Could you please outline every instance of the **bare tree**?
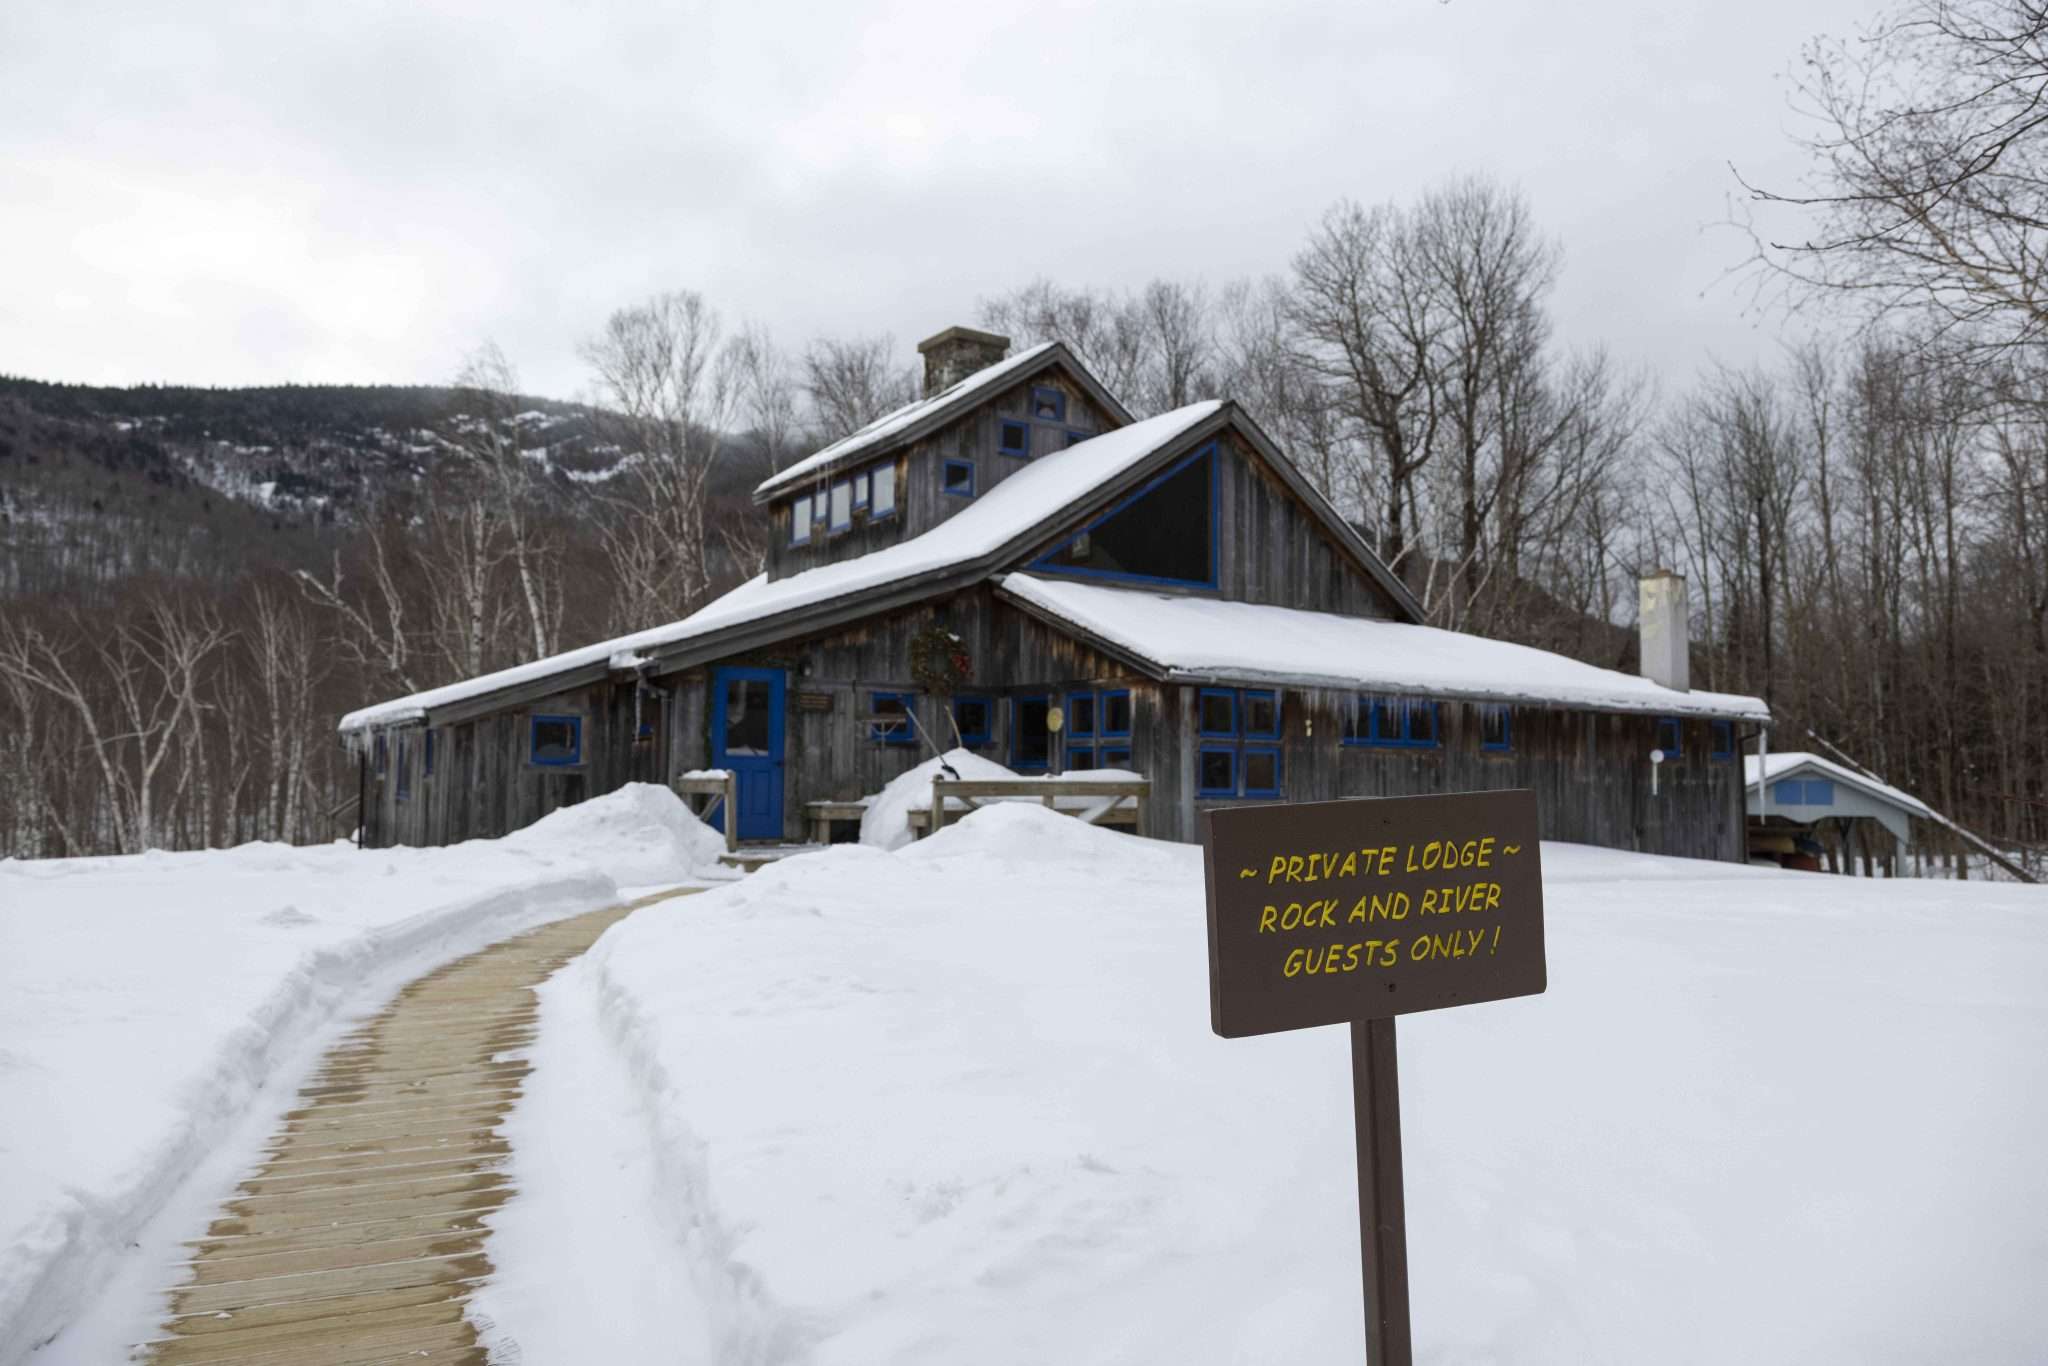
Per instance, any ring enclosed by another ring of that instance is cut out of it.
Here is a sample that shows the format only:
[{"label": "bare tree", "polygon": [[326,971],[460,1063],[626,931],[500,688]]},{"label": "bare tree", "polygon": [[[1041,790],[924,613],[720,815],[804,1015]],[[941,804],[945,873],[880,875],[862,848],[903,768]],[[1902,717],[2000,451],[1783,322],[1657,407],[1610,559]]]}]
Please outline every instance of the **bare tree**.
[{"label": "bare tree", "polygon": [[885,335],[848,339],[823,338],[813,342],[803,354],[804,388],[810,400],[815,424],[822,439],[828,442],[843,438],[914,399],[919,385],[910,370],[896,363],[894,338]]}]

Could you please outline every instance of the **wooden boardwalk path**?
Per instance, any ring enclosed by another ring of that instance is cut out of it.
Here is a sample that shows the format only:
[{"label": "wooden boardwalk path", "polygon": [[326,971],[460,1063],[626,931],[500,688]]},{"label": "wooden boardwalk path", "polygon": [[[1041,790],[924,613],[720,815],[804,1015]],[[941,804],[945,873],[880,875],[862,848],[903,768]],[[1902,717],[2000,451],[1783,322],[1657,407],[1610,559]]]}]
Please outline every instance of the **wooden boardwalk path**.
[{"label": "wooden boardwalk path", "polygon": [[680,891],[563,920],[491,946],[419,978],[330,1052],[267,1148],[264,1158],[191,1251],[189,1281],[173,1290],[170,1316],[142,1359],[171,1366],[218,1362],[247,1366],[356,1366],[388,1362],[483,1363],[487,1356],[462,1311],[472,1285],[488,1272],[483,1218],[512,1195],[503,1166],[508,1146],[495,1131],[514,1101],[529,1065],[502,1055],[531,1041],[538,1004],[533,988],[632,910]]}]

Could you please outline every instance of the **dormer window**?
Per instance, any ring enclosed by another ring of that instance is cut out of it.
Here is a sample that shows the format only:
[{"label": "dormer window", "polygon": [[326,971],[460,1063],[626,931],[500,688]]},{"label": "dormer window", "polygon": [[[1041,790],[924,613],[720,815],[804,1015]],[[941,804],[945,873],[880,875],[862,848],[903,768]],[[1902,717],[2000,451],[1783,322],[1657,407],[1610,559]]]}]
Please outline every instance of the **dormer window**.
[{"label": "dormer window", "polygon": [[896,471],[894,463],[887,463],[876,467],[871,472],[871,483],[869,508],[871,520],[877,520],[892,516],[896,509],[895,476]]},{"label": "dormer window", "polygon": [[1003,455],[1020,458],[1029,458],[1031,451],[1031,428],[1027,422],[1013,419],[1000,419],[998,423],[998,452]]},{"label": "dormer window", "polygon": [[973,498],[976,494],[975,467],[971,461],[948,459],[943,464],[943,492],[948,495],[963,498]]},{"label": "dormer window", "polygon": [[851,528],[852,490],[851,481],[841,480],[832,485],[830,491],[830,530],[836,533]]},{"label": "dormer window", "polygon": [[790,545],[806,545],[810,542],[812,526],[813,498],[809,493],[794,499],[790,508],[791,528]]},{"label": "dormer window", "polygon": [[868,509],[870,493],[870,474],[864,470],[853,478],[852,506],[855,512],[863,512]]},{"label": "dormer window", "polygon": [[1033,419],[1054,423],[1064,423],[1067,409],[1067,396],[1061,389],[1047,386],[1034,386],[1031,392],[1031,408]]}]

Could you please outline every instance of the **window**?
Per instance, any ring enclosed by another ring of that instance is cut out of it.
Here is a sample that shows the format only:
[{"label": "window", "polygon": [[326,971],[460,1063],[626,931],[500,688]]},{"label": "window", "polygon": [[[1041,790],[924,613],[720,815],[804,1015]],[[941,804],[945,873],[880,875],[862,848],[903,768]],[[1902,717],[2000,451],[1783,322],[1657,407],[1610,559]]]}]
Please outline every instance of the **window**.
[{"label": "window", "polygon": [[429,730],[424,733],[423,752],[423,775],[429,777],[434,775],[436,764],[436,736],[434,731]]},{"label": "window", "polygon": [[791,529],[790,540],[791,545],[803,545],[809,542],[812,529],[812,513],[813,501],[810,495],[805,495],[793,501],[790,508]]},{"label": "window", "polygon": [[878,520],[893,516],[896,509],[896,467],[892,462],[873,468],[872,475],[870,513],[871,519]]},{"label": "window", "polygon": [[770,719],[773,706],[773,689],[769,679],[730,674],[724,683],[723,712],[724,727],[722,754],[725,758],[773,758],[774,738],[771,734]]},{"label": "window", "polygon": [[1067,396],[1061,389],[1047,386],[1034,386],[1032,390],[1031,411],[1034,419],[1054,423],[1064,423],[1067,411]]},{"label": "window", "polygon": [[1019,770],[1048,768],[1051,752],[1051,733],[1048,726],[1050,699],[1047,694],[1017,696],[1012,703],[1012,768]]},{"label": "window", "polygon": [[375,738],[373,747],[374,759],[374,774],[381,779],[388,771],[388,751],[387,740],[384,734],[378,733]]},{"label": "window", "polygon": [[1246,737],[1276,739],[1281,735],[1279,694],[1270,690],[1247,690],[1242,693],[1243,721],[1243,732]]},{"label": "window", "polygon": [[1211,445],[1161,474],[1059,546],[1040,557],[1032,568],[1093,577],[1214,587],[1216,579],[1216,530],[1214,520],[1215,447]]},{"label": "window", "polygon": [[916,742],[914,719],[915,694],[898,692],[876,692],[871,694],[871,715],[875,718],[870,723],[870,739],[876,742],[891,745],[910,745]]},{"label": "window", "polygon": [[1281,758],[1279,748],[1270,746],[1248,746],[1243,750],[1242,769],[1243,794],[1247,796],[1276,797],[1281,795]]},{"label": "window", "polygon": [[1131,733],[1132,710],[1131,695],[1127,689],[1104,691],[1100,696],[1101,712],[1101,734],[1106,737],[1128,737]]},{"label": "window", "polygon": [[1734,722],[1728,720],[1715,720],[1711,724],[1713,742],[1710,756],[1717,761],[1732,761],[1735,756]]},{"label": "window", "polygon": [[1128,689],[1077,690],[1066,693],[1065,732],[1068,742],[1066,767],[1070,769],[1090,769],[1100,767],[1128,767],[1131,759],[1130,739],[1132,711],[1131,696]]},{"label": "window", "polygon": [[1071,771],[1093,770],[1096,766],[1096,750],[1091,742],[1081,744],[1070,744],[1067,751],[1066,770]]},{"label": "window", "polygon": [[581,731],[582,720],[581,716],[535,714],[530,719],[530,763],[537,766],[561,767],[581,765],[582,761]]},{"label": "window", "polygon": [[1096,698],[1092,692],[1072,692],[1068,694],[1065,722],[1065,730],[1070,737],[1092,738],[1096,732]]},{"label": "window", "polygon": [[975,466],[968,460],[945,460],[943,468],[943,493],[957,497],[972,498],[976,495]]},{"label": "window", "polygon": [[842,531],[850,527],[852,503],[850,481],[840,480],[832,485],[830,491],[830,530],[834,532]]},{"label": "window", "polygon": [[1198,796],[1237,796],[1237,752],[1233,747],[1205,745],[1200,748],[1198,759]]},{"label": "window", "polygon": [[405,735],[400,735],[396,744],[396,764],[397,768],[396,797],[397,801],[407,801],[411,796],[412,778],[409,760],[409,742]]},{"label": "window", "polygon": [[1438,705],[1429,699],[1360,695],[1346,724],[1345,743],[1381,747],[1434,748],[1439,742]]},{"label": "window", "polygon": [[869,506],[870,475],[865,470],[855,475],[852,481],[852,506],[854,511],[865,511]]},{"label": "window", "polygon": [[819,490],[813,497],[813,524],[825,522],[828,514],[829,496],[826,490]]},{"label": "window", "polygon": [[1132,749],[1128,744],[1114,745],[1105,744],[1099,748],[1097,763],[1100,768],[1129,770],[1132,765]]},{"label": "window", "polygon": [[1682,759],[1682,722],[1679,718],[1665,717],[1657,720],[1657,748],[1662,751],[1665,761],[1674,762]]},{"label": "window", "polygon": [[967,748],[978,748],[987,744],[991,738],[993,709],[991,700],[984,696],[957,696],[952,699],[951,708],[954,724],[959,734],[959,742]]},{"label": "window", "polygon": [[998,450],[1002,455],[1029,458],[1031,430],[1028,424],[1022,421],[1007,419],[998,419]]},{"label": "window", "polygon": [[1234,736],[1238,734],[1236,692],[1226,689],[1202,689],[1198,704],[1199,732],[1202,736]]},{"label": "window", "polygon": [[1786,779],[1774,783],[1772,789],[1773,801],[1785,805],[1831,806],[1835,803],[1835,785],[1833,781],[1824,779]]},{"label": "window", "polygon": [[1066,446],[1070,448],[1091,438],[1094,434],[1089,432],[1069,429],[1065,434],[1066,440]]},{"label": "window", "polygon": [[1480,748],[1486,751],[1505,752],[1511,749],[1511,727],[1509,709],[1504,705],[1488,705],[1481,708],[1480,723]]}]

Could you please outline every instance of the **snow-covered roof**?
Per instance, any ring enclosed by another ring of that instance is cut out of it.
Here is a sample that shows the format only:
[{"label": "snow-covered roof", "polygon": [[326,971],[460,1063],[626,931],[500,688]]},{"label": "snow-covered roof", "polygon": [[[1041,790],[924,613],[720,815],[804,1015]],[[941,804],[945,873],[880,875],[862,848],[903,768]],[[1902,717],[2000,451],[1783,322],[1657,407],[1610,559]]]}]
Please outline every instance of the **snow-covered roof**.
[{"label": "snow-covered roof", "polygon": [[1768,754],[1761,769],[1756,755],[1745,755],[1745,779],[1748,789],[1758,789],[1760,771],[1773,781],[1800,771],[1818,772],[1874,798],[1892,803],[1914,814],[1934,820],[1934,813],[1921,800],[1906,792],[1860,773],[1844,765],[1810,752],[1787,751]]},{"label": "snow-covered roof", "polygon": [[991,488],[946,521],[923,534],[858,557],[809,569],[774,581],[760,575],[680,621],[357,710],[341,718],[340,731],[422,721],[430,711],[593,666],[636,657],[728,629],[969,563],[993,554],[1117,478],[1222,409],[1219,401],[1205,401],[1168,412],[1037,458]]},{"label": "snow-covered roof", "polygon": [[1540,649],[1432,627],[1250,603],[1166,594],[1011,573],[1000,581],[1006,596],[1155,666],[1164,677],[1257,681],[1569,706],[1597,710],[1769,721],[1768,707],[1757,698],[1697,691],[1679,692],[1641,677],[1588,664]]},{"label": "snow-covered roof", "polygon": [[1059,344],[1046,341],[963,378],[937,394],[908,403],[770,477],[754,490],[757,499],[804,485],[814,477],[870,451],[878,454],[897,437],[917,426],[923,419],[956,404],[964,406],[1023,375]]}]

